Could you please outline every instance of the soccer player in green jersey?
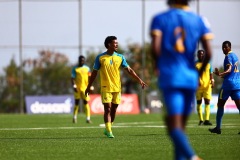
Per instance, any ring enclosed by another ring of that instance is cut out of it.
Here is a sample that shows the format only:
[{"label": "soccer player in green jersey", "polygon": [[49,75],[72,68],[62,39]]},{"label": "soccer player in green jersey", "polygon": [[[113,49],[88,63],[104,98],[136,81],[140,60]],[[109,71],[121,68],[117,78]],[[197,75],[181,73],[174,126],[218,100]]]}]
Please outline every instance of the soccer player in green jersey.
[{"label": "soccer player in green jersey", "polygon": [[87,95],[85,95],[85,89],[87,88],[89,77],[91,74],[90,69],[87,65],[83,64],[85,63],[85,57],[81,55],[78,60],[78,65],[72,68],[72,72],[71,81],[73,86],[74,92],[75,103],[73,117],[73,123],[77,123],[77,116],[79,108],[79,103],[80,99],[83,99],[84,109],[86,116],[86,121],[87,123],[91,123],[90,116],[90,108],[88,102],[90,99],[91,98]]},{"label": "soccer player in green jersey", "polygon": [[[214,87],[213,71],[212,67],[210,63],[209,62],[206,66],[205,70],[203,72],[202,76],[199,77],[199,85],[196,94],[197,106],[197,110],[199,118],[199,125],[212,125],[212,124],[209,119],[210,119],[210,102],[212,95],[212,87]],[[197,60],[195,65],[196,65],[197,70],[200,70],[200,67],[201,69],[205,54],[204,50],[198,50],[197,54],[198,60]],[[202,106],[202,99],[204,99],[205,105],[205,121],[203,121]]]},{"label": "soccer player in green jersey", "polygon": [[113,124],[115,118],[116,112],[118,106],[121,102],[121,90],[120,69],[121,67],[128,72],[131,76],[137,80],[142,87],[143,89],[147,86],[145,82],[143,82],[135,72],[128,64],[125,58],[122,54],[117,53],[118,48],[118,44],[117,37],[113,36],[108,36],[105,40],[104,44],[107,49],[107,51],[97,56],[93,67],[93,71],[90,78],[89,83],[85,92],[86,95],[88,95],[90,91],[90,87],[95,79],[99,70],[100,74],[101,95],[103,106],[104,104],[104,117],[105,127],[104,133],[107,137],[111,138],[115,138],[112,132],[112,122]]}]

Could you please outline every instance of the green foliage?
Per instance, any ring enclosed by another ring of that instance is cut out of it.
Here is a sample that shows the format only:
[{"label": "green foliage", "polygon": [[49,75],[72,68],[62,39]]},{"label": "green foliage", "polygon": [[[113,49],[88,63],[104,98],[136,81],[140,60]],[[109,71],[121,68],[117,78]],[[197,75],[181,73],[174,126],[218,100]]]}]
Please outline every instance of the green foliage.
[{"label": "green foliage", "polygon": [[4,70],[6,77],[1,77],[1,81],[2,85],[0,95],[0,112],[18,112],[18,108],[20,95],[19,74],[19,69],[16,64],[14,60],[12,59],[8,67],[4,68]]},{"label": "green foliage", "polygon": [[[27,95],[53,95],[68,94],[72,93],[71,82],[70,80],[71,76],[71,67],[68,63],[68,58],[64,54],[47,51],[39,51],[39,57],[35,59],[26,59],[23,63],[23,79],[24,79],[23,83],[24,97]],[[20,78],[19,68],[16,64],[14,60],[12,59],[9,66],[4,69],[5,73],[5,76],[1,76],[1,86],[3,86],[0,92],[0,112],[19,112],[20,96],[20,81],[19,76]]]}]

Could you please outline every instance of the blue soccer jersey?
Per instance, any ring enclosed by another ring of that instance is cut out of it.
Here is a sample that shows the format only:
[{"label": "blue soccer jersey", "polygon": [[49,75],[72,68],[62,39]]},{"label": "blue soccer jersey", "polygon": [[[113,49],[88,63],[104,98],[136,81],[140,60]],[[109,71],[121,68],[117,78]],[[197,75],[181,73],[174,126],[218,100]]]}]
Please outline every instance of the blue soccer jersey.
[{"label": "blue soccer jersey", "polygon": [[225,57],[224,62],[224,70],[228,69],[227,68],[227,66],[231,65],[232,66],[231,71],[230,73],[225,76],[224,75],[224,80],[222,85],[222,89],[226,89],[227,90],[231,89],[232,90],[236,90],[240,89],[240,75],[238,67],[238,58],[235,53],[234,54],[231,50]]},{"label": "blue soccer jersey", "polygon": [[157,36],[162,35],[161,48],[161,54],[157,62],[158,62],[157,66],[159,70],[159,84],[160,88],[177,88],[196,89],[198,85],[198,74],[195,67],[195,62],[194,60],[195,56],[195,52],[198,42],[201,38],[206,39],[212,39],[213,36],[210,30],[209,25],[206,19],[190,11],[188,7],[182,8],[178,8],[174,7],[163,13],[157,15],[153,18],[150,29],[152,34]]},{"label": "blue soccer jersey", "polygon": [[111,55],[107,54],[107,52],[104,52],[96,57],[95,62],[93,68],[94,70],[98,70],[100,71],[101,87],[101,92],[121,92],[120,69],[120,67],[121,67],[125,68],[129,66],[124,56],[115,52]]}]

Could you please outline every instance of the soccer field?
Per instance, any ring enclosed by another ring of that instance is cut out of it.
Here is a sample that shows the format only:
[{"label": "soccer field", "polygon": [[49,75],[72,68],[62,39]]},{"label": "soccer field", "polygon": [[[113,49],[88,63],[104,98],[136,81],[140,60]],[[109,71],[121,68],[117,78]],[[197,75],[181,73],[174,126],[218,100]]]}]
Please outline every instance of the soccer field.
[{"label": "soccer field", "polygon": [[[77,159],[80,160],[149,160],[173,160],[172,145],[166,133],[166,129],[162,120],[162,114],[156,114],[122,115],[117,115],[116,120],[113,127],[113,131],[115,138],[111,139],[107,138],[103,133],[103,119],[102,115],[92,115],[93,124],[86,124],[84,114],[78,115],[78,124],[72,124],[72,115],[23,115],[17,115],[0,114],[0,160],[28,160],[33,159],[66,160],[64,159],[73,160]],[[198,126],[198,119],[196,114],[192,114],[188,124],[187,131],[191,143],[199,156],[206,160],[233,160],[240,159],[240,136],[238,133],[240,130],[240,116],[237,114],[225,114],[223,120],[222,135],[212,134],[208,131],[209,126]],[[211,119],[215,126],[215,116],[213,113]]]}]

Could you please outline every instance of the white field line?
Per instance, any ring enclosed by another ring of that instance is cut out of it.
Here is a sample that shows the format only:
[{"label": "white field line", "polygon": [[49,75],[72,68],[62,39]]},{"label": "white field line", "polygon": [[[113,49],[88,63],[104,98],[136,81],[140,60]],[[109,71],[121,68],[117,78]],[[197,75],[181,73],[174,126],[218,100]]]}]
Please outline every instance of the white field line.
[{"label": "white field line", "polygon": [[[163,125],[158,125],[159,122],[130,122],[128,123],[114,123],[112,127],[115,128],[164,128],[167,126]],[[64,130],[65,129],[82,129],[97,128],[101,128],[105,127],[105,124],[99,124],[99,126],[95,126],[71,127],[48,127],[30,128],[0,128],[0,131],[15,130],[45,130],[60,129]],[[239,128],[240,126],[240,125],[236,124],[232,124],[228,123],[221,125],[225,128],[235,128],[235,127]],[[215,125],[211,126],[199,126],[196,124],[192,124],[192,123],[187,125],[188,128],[205,127],[212,128],[210,127],[215,127]]]}]

